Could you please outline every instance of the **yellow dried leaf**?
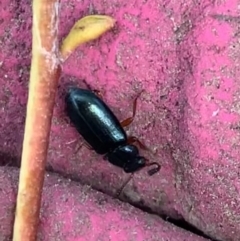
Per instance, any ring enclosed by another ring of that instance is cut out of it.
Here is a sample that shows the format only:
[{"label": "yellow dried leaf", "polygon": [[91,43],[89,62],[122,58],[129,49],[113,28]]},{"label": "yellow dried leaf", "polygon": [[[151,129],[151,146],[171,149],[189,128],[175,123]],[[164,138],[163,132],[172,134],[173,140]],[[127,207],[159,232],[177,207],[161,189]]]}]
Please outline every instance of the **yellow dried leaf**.
[{"label": "yellow dried leaf", "polygon": [[112,18],[108,16],[102,15],[90,15],[85,17],[84,17],[77,21],[72,28],[67,36],[64,40],[60,49],[61,53],[62,60],[66,60],[71,53],[80,45],[82,44],[98,38],[107,31],[111,29],[114,25],[116,21]]}]

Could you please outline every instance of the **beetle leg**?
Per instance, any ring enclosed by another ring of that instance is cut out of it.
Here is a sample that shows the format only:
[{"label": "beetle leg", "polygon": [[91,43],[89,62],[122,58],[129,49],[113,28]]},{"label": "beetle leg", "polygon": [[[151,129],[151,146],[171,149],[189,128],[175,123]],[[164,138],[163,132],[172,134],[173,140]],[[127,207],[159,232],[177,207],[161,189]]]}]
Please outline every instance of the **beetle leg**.
[{"label": "beetle leg", "polygon": [[61,120],[65,123],[69,125],[71,125],[71,122],[69,118],[66,114],[66,110],[62,111],[64,112],[59,113],[56,117],[57,119]]},{"label": "beetle leg", "polygon": [[84,146],[90,150],[94,150],[93,149],[88,143],[83,141],[82,143],[79,143],[76,145],[75,152],[76,153]]},{"label": "beetle leg", "polygon": [[68,125],[71,125],[71,122],[68,117],[62,114],[59,118],[63,120],[62,121]]},{"label": "beetle leg", "polygon": [[128,141],[127,139],[128,144],[130,144],[137,143],[141,149],[148,150],[148,148],[137,138],[133,136],[128,137]]},{"label": "beetle leg", "polygon": [[83,145],[90,150],[94,150],[93,149],[87,142],[83,142]]},{"label": "beetle leg", "polygon": [[74,150],[74,153],[77,153],[82,147],[82,143],[77,143],[77,144]]},{"label": "beetle leg", "polygon": [[122,185],[120,189],[118,190],[116,194],[116,198],[119,198],[123,190],[133,177],[134,174],[132,172],[131,174]]},{"label": "beetle leg", "polygon": [[141,91],[134,100],[133,105],[133,112],[132,116],[120,122],[121,126],[124,127],[129,126],[133,121],[136,114],[137,102],[137,100],[140,96],[143,91]]},{"label": "beetle leg", "polygon": [[93,92],[101,99],[103,99],[103,95],[102,95],[101,91],[95,89],[91,91]]},{"label": "beetle leg", "polygon": [[83,81],[85,84],[88,90],[92,91],[94,93],[101,99],[103,99],[103,97],[101,93],[102,92],[96,89],[92,89],[90,85],[87,83],[85,79],[83,79]]}]

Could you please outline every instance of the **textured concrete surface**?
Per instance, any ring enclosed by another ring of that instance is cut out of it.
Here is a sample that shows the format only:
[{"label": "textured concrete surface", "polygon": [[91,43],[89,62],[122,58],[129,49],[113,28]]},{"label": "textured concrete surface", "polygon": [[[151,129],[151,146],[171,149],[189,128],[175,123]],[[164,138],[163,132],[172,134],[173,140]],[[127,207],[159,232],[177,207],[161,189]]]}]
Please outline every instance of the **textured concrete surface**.
[{"label": "textured concrete surface", "polygon": [[[159,162],[162,166],[161,172],[152,177],[148,177],[145,170],[138,172],[124,190],[123,198],[132,203],[150,208],[158,214],[164,214],[176,219],[183,219],[192,224],[210,236],[223,241],[240,241],[240,227],[239,136],[240,111],[239,100],[239,58],[240,54],[239,41],[239,1],[172,1],[119,1],[68,1],[62,0],[59,39],[67,34],[75,20],[84,15],[93,13],[108,14],[118,19],[116,27],[99,40],[80,47],[63,66],[63,74],[59,88],[52,129],[48,163],[48,168],[112,195],[119,189],[128,176],[105,161],[93,152],[83,147],[76,153],[76,147],[82,142],[81,138],[65,119],[63,97],[65,87],[71,83],[82,87],[84,78],[93,88],[102,91],[105,100],[121,120],[132,114],[132,100],[143,89],[145,90],[138,102],[137,115],[133,123],[127,130],[129,134],[139,137],[152,151],[141,153],[151,160]],[[0,81],[2,88],[0,88],[0,155],[4,165],[15,165],[20,159],[27,94],[31,48],[31,9],[27,0],[17,1],[3,0],[1,4],[0,35]]]},{"label": "textured concrete surface", "polygon": [[[104,194],[94,191],[88,186],[82,186],[78,183],[65,179],[55,174],[47,174],[46,177],[43,192],[43,198],[41,216],[41,220],[38,238],[39,241],[82,241],[86,240],[97,241],[113,241],[117,240],[124,241],[142,241],[146,240],[151,241],[207,241],[207,240],[175,227],[166,222],[162,221],[158,216],[146,214],[134,208],[130,204],[125,204]],[[14,203],[16,196],[18,176],[18,171],[16,168],[0,167],[0,196],[1,214],[0,237],[1,241],[11,240],[11,224],[14,211]]]}]

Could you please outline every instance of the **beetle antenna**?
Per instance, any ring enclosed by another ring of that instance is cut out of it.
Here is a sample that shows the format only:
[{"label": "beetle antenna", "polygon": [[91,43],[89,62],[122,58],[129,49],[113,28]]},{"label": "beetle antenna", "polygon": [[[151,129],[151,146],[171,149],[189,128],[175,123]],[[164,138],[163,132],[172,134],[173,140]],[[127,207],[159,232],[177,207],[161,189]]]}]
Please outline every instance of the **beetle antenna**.
[{"label": "beetle antenna", "polygon": [[[156,162],[150,162],[152,163],[147,163],[146,166],[151,166],[155,165],[156,166],[148,171],[148,175],[151,176],[158,172],[159,172],[160,168],[161,170],[161,165]],[[116,194],[116,198],[119,198],[122,192],[125,187],[133,177],[134,174],[132,173],[126,180],[121,187],[117,192]]]},{"label": "beetle antenna", "polygon": [[84,79],[82,81],[86,86],[88,90],[92,90],[92,88],[90,84]]},{"label": "beetle antenna", "polygon": [[134,174],[132,173],[126,180],[121,187],[117,192],[116,194],[116,198],[120,198],[118,197],[120,196],[122,192],[125,187],[133,177]]},{"label": "beetle antenna", "polygon": [[148,175],[151,176],[160,171],[161,167],[161,165],[156,162],[150,162],[152,163],[147,163],[146,166],[151,166],[155,165],[156,166],[148,171]]}]

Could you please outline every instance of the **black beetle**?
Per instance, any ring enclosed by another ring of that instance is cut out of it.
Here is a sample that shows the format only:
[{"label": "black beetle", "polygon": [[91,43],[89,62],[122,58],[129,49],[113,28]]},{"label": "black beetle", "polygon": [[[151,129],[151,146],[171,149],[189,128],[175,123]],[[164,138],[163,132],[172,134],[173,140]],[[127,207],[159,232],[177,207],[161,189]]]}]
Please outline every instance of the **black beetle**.
[{"label": "black beetle", "polygon": [[[147,172],[151,176],[160,170],[160,165],[155,162],[150,163],[145,157],[139,155],[139,150],[133,143],[135,142],[139,144],[141,148],[146,148],[136,137],[127,137],[126,133],[123,127],[128,126],[133,121],[136,111],[136,102],[139,95],[135,98],[134,102],[133,115],[125,120],[120,122],[98,94],[93,90],[77,88],[78,87],[71,87],[68,92],[65,99],[66,103],[66,111],[69,118],[72,123],[80,134],[85,140],[89,148],[94,150],[98,154],[104,155],[104,159],[107,159],[110,163],[123,169],[127,173],[133,173],[147,166],[154,165],[157,166]],[[131,176],[121,189],[121,191],[130,179]]]}]

